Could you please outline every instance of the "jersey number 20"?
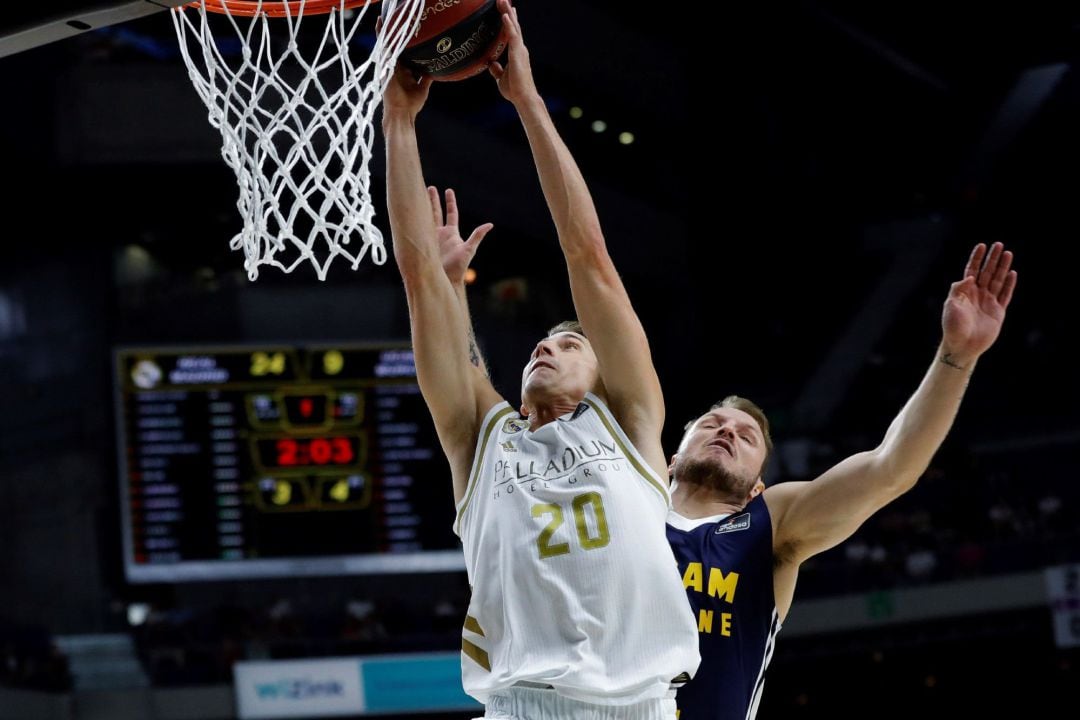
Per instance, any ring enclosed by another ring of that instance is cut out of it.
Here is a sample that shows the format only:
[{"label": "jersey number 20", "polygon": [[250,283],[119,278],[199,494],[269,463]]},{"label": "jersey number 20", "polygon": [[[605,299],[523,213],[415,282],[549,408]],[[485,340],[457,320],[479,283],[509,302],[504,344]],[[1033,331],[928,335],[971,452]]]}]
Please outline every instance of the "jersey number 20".
[{"label": "jersey number 20", "polygon": [[[610,536],[605,512],[601,496],[596,492],[589,492],[573,497],[572,508],[580,546],[585,550],[591,550],[603,547],[609,544]],[[564,511],[561,505],[551,503],[533,505],[531,511],[532,517],[550,516],[551,520],[536,539],[540,558],[544,559],[570,553],[570,543],[566,542],[555,544],[551,544],[552,537],[564,523]],[[591,506],[595,517],[596,537],[592,536],[586,520],[586,506]]]}]

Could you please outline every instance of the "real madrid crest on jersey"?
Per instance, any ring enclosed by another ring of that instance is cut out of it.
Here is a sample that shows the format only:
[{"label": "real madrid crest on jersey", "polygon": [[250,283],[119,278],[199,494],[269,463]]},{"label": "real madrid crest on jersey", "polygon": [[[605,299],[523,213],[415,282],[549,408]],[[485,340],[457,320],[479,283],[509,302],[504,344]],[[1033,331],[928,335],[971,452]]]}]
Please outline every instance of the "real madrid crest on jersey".
[{"label": "real madrid crest on jersey", "polygon": [[502,429],[502,433],[507,434],[514,434],[528,429],[529,425],[528,419],[522,418],[508,418],[505,422]]}]

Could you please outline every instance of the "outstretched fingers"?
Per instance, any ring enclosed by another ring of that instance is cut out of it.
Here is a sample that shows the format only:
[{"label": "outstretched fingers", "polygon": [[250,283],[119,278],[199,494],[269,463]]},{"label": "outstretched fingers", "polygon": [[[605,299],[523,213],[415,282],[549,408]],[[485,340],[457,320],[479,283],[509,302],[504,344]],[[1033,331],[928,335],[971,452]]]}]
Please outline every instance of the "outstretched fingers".
[{"label": "outstretched fingers", "polygon": [[981,288],[988,288],[996,270],[1002,254],[1003,246],[1002,242],[995,242],[990,247],[984,263],[982,264],[977,277],[978,286]]},{"label": "outstretched fingers", "polygon": [[973,249],[964,271],[964,277],[977,277],[986,253],[986,245],[982,243],[978,243]]},{"label": "outstretched fingers", "polygon": [[996,297],[1000,296],[1001,291],[1011,268],[1013,256],[1012,251],[1004,251],[1000,257],[989,283],[988,288],[991,293]]},{"label": "outstretched fingers", "polygon": [[1010,270],[1006,276],[1001,289],[997,297],[998,301],[1003,308],[1007,308],[1011,300],[1017,281],[1018,276],[1016,270]]},{"label": "outstretched fingers", "polygon": [[484,223],[473,231],[466,243],[469,247],[470,251],[474,252],[479,244],[484,238],[494,227],[492,223]]},{"label": "outstretched fingers", "polygon": [[512,7],[509,0],[499,0],[498,5],[500,11],[502,15],[502,21],[508,35],[508,44],[512,47],[523,42],[519,20],[518,20],[516,8]]},{"label": "outstretched fingers", "polygon": [[1003,307],[1007,307],[1012,297],[1017,281],[1017,272],[1011,269],[1014,257],[1013,253],[1004,249],[1003,243],[997,241],[988,247],[982,243],[976,245],[972,252],[965,269],[964,280],[956,286],[964,285],[970,277],[978,290],[984,290]]},{"label": "outstretched fingers", "polygon": [[438,189],[434,186],[427,186],[427,192],[432,210],[433,218],[436,227],[442,227],[444,224],[442,207]]},{"label": "outstretched fingers", "polygon": [[458,227],[459,221],[458,208],[456,200],[456,195],[453,189],[447,188],[445,192],[446,220],[446,225],[454,227]]}]

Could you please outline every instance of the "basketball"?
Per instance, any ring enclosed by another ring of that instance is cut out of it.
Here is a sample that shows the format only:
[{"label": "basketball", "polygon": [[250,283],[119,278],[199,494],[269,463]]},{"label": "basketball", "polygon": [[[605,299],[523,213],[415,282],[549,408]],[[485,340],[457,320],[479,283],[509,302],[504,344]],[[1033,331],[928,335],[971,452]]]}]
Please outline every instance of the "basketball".
[{"label": "basketball", "polygon": [[[482,73],[505,50],[507,39],[495,0],[425,0],[418,30],[401,55],[402,62],[420,74],[429,76],[438,81],[456,81]],[[393,13],[395,3],[384,3],[384,12]]]}]

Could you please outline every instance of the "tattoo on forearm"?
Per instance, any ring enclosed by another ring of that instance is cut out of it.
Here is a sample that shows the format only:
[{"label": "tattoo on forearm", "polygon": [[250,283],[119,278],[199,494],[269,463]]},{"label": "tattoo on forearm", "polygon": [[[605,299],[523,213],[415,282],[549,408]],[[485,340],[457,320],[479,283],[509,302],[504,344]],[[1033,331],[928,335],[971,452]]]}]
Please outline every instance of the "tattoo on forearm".
[{"label": "tattoo on forearm", "polygon": [[950,367],[959,370],[965,370],[966,368],[954,360],[951,353],[945,353],[939,358],[940,362],[941,362]]}]

